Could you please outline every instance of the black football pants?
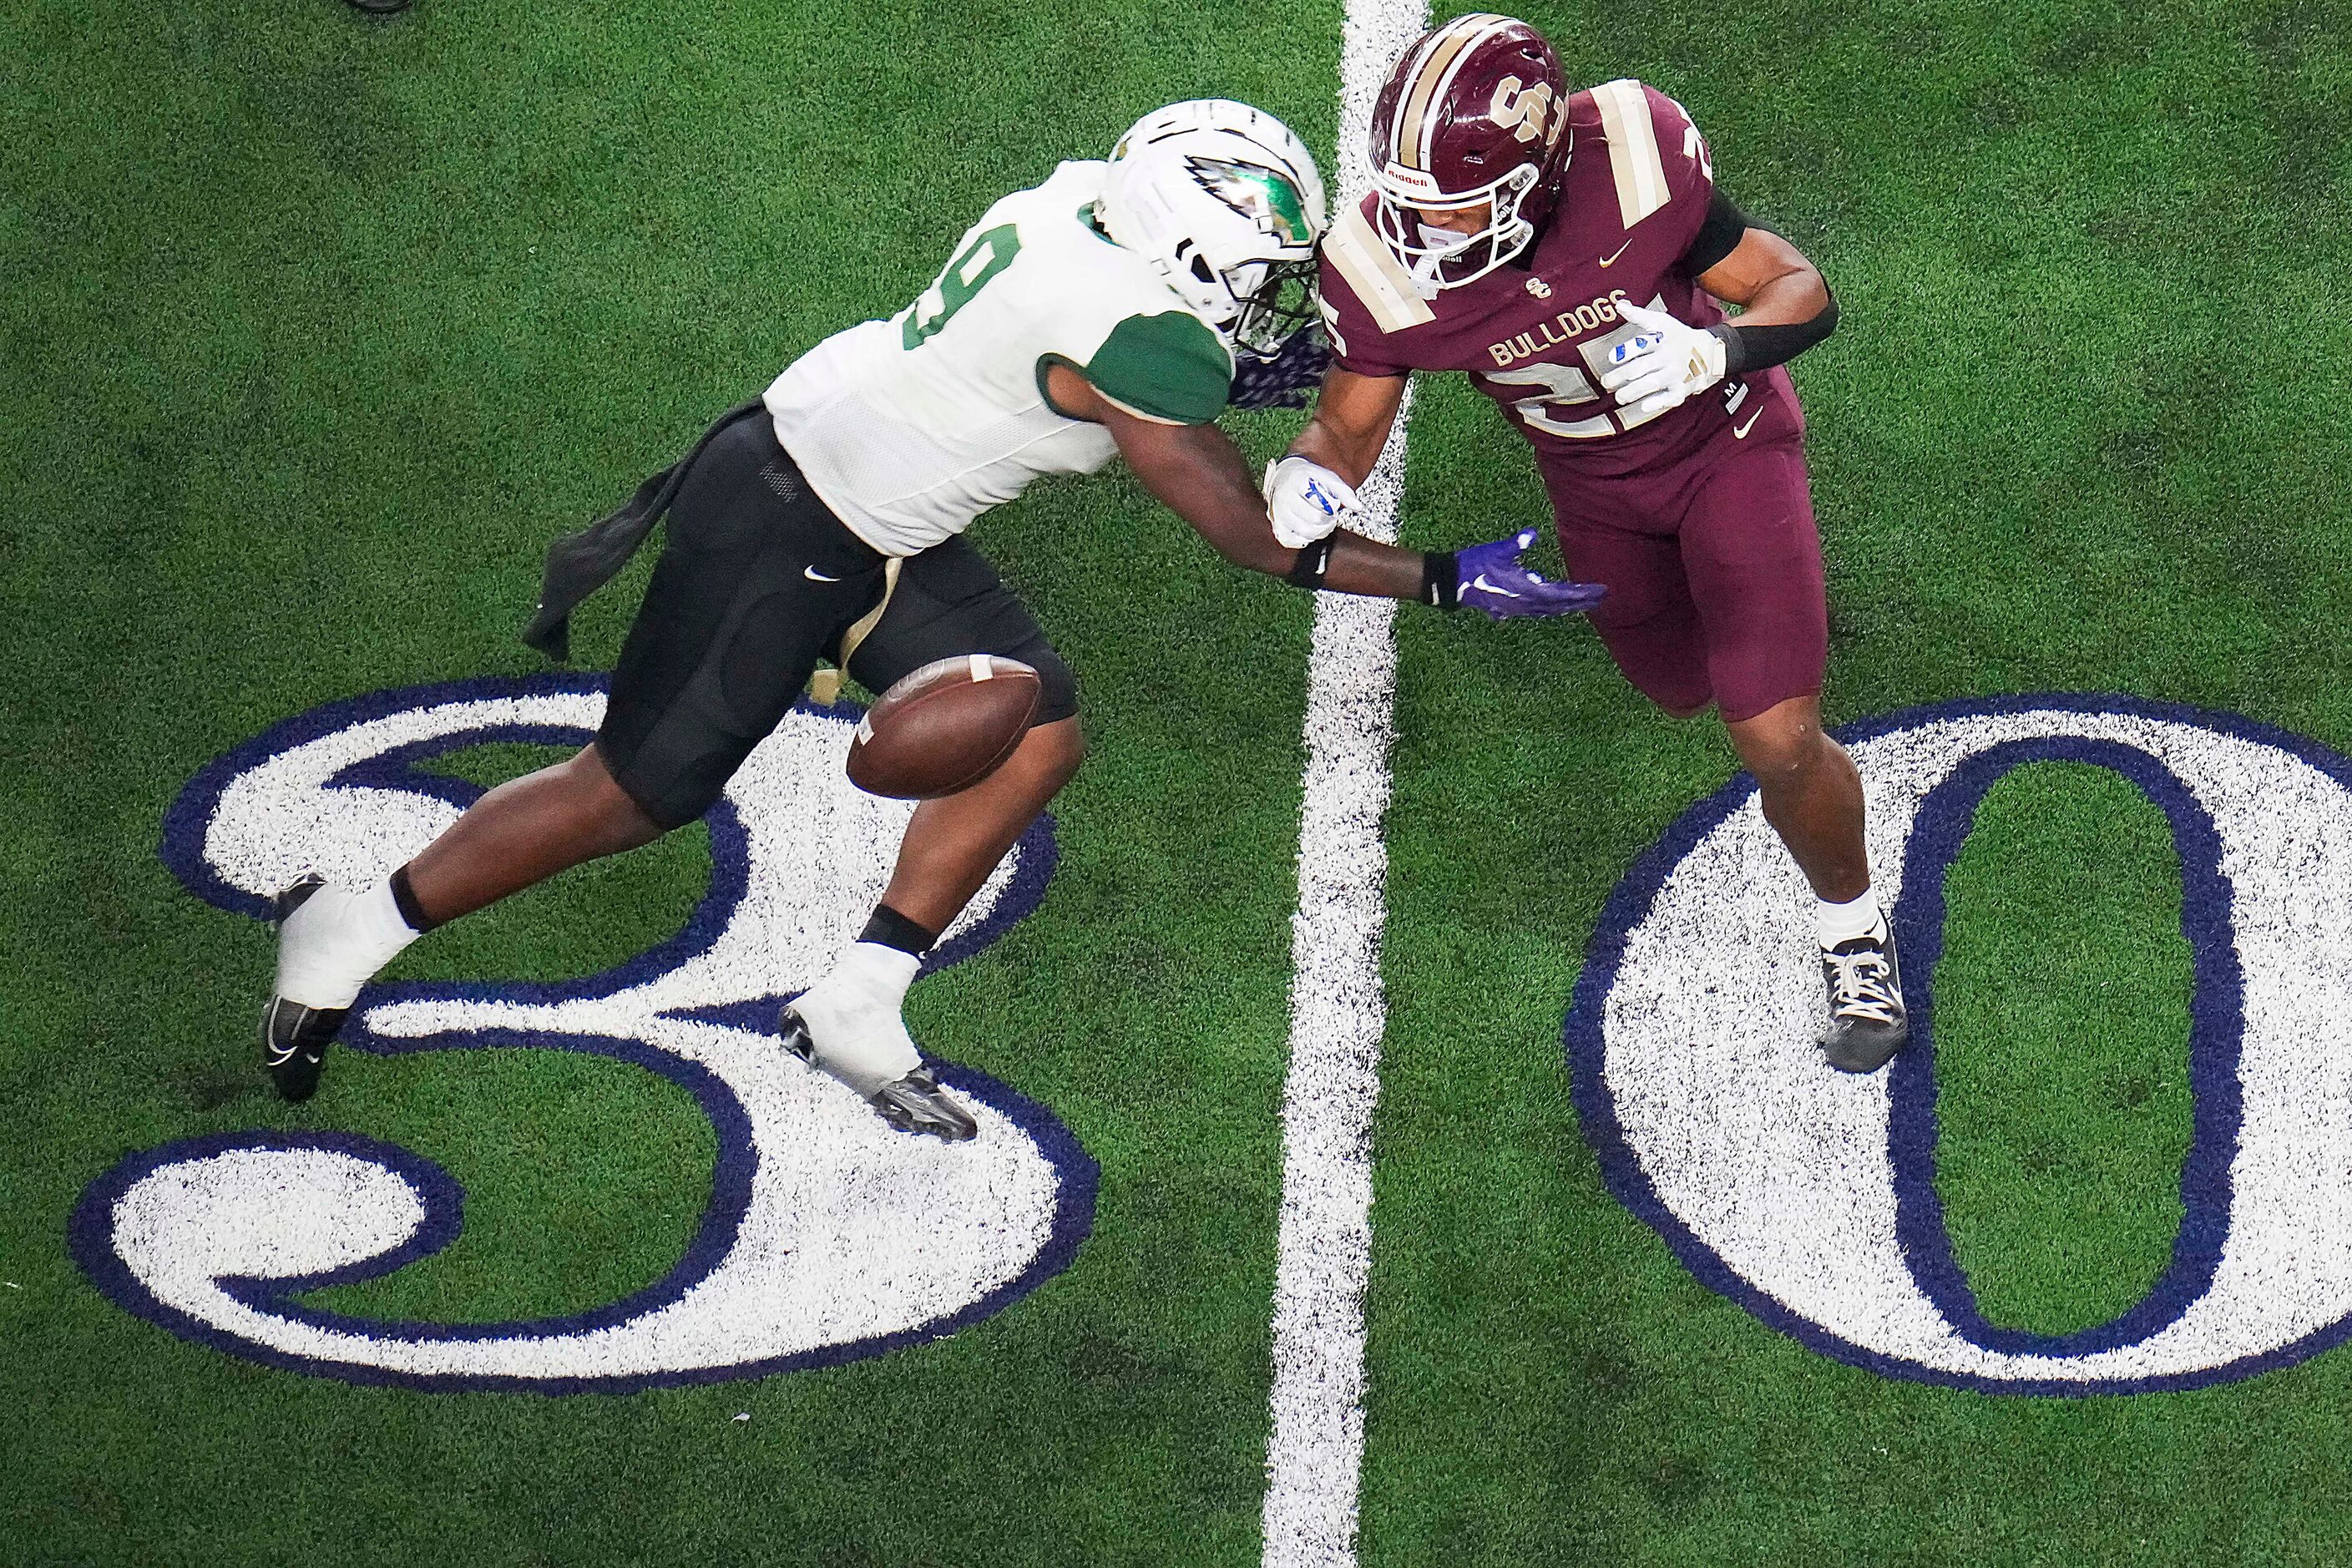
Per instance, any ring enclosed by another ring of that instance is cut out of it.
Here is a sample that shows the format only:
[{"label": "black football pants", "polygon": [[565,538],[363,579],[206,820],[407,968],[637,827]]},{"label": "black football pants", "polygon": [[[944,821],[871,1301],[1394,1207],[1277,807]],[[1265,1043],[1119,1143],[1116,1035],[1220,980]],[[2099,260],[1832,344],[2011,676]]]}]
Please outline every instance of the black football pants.
[{"label": "black football pants", "polygon": [[[696,820],[716,802],[729,779],[801,695],[819,660],[835,658],[844,632],[874,607],[884,591],[884,557],[852,533],[811,491],[761,409],[711,436],[687,472],[667,513],[666,544],[613,675],[609,705],[595,744],[616,783],[666,829]],[[887,611],[851,658],[850,674],[877,693],[931,660],[972,653],[1002,654],[1036,668],[1044,687],[1034,723],[1050,723],[1076,712],[1075,680],[1034,619],[978,551],[959,536],[907,559]]]}]

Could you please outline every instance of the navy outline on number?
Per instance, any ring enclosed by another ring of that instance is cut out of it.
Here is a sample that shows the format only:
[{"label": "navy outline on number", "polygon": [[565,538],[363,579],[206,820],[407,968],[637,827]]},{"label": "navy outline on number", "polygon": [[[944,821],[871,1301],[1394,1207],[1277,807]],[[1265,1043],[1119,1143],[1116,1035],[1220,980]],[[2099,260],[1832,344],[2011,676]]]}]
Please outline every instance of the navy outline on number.
[{"label": "navy outline on number", "polygon": [[[455,1324],[349,1316],[303,1306],[292,1298],[324,1288],[382,1277],[443,1248],[462,1231],[463,1188],[437,1164],[395,1144],[341,1131],[217,1133],[182,1141],[131,1155],[89,1184],[68,1221],[68,1252],[101,1293],[128,1312],[239,1358],[350,1383],[457,1392],[613,1393],[739,1380],[854,1361],[943,1337],[996,1313],[1066,1268],[1092,1229],[1098,1165],[1050,1110],[983,1073],[927,1055],[943,1081],[987,1102],[1028,1135],[1058,1177],[1055,1215],[1045,1244],[1016,1277],[957,1311],[900,1331],[759,1361],[647,1373],[558,1378],[415,1373],[301,1355],[258,1344],[163,1303],[131,1272],[113,1247],[113,1206],[131,1187],[160,1168],[241,1150],[328,1150],[382,1163],[405,1180],[425,1210],[420,1228],[398,1247],[331,1272],[285,1278],[217,1277],[215,1284],[243,1304],[301,1323],[369,1338],[436,1342],[570,1335],[608,1327],[671,1304],[708,1276],[731,1249],[749,1205],[758,1158],[746,1113],[721,1079],[700,1065],[634,1038],[489,1029],[391,1038],[355,1025],[341,1042],[374,1054],[501,1048],[573,1049],[641,1066],[688,1090],[711,1122],[716,1142],[711,1195],[694,1237],[670,1272],[643,1290],[585,1313],[501,1322]],[[269,758],[361,722],[448,703],[602,692],[604,677],[567,672],[472,679],[380,691],[309,710],[224,753],[197,772],[167,813],[159,857],[192,894],[227,911],[268,920],[268,900],[228,885],[205,860],[205,836],[227,784]],[[715,943],[749,887],[748,833],[724,798],[707,814],[712,870],[707,892],[677,935],[602,973],[562,982],[407,983],[368,987],[354,1013],[395,1002],[451,999],[541,1004],[614,994],[678,966]],[[390,788],[430,795],[463,808],[483,792],[470,782],[420,767],[426,759],[488,743],[581,744],[591,731],[570,724],[495,722],[394,748],[339,772],[320,786]],[[1058,856],[1051,816],[1043,815],[1016,845],[1022,859],[988,916],[926,958],[926,974],[980,952],[1039,905]],[[664,1013],[772,1033],[782,996]],[[852,721],[865,710],[846,701],[825,707],[803,700],[795,710]]]},{"label": "navy outline on number", "polygon": [[[1916,1282],[1962,1338],[1995,1352],[2077,1356],[2140,1342],[2173,1321],[2210,1289],[2228,1234],[2242,1105],[2242,980],[2233,945],[2231,891],[2213,821],[2159,758],[2125,742],[2078,736],[2042,736],[1997,743],[1963,760],[1923,798],[1906,847],[1905,879],[1892,921],[1910,965],[1915,1042],[1890,1068],[1889,1152],[1895,1188],[1897,1237]],[[2193,957],[2189,1049],[2193,1131],[2181,1173],[2182,1219],[2169,1264],[2141,1300],[2113,1321],[2063,1336],[2043,1336],[1987,1323],[1956,1260],[1933,1184],[1937,1131],[1928,1000],[1933,968],[1941,952],[1945,880],[1990,784],[2025,762],[2081,761],[2123,774],[2166,813],[2183,874],[2182,930]],[[2069,1378],[2005,1379],[1938,1369],[1863,1347],[1789,1308],[1733,1269],[1662,1201],[1627,1142],[1605,1079],[1604,1008],[1632,931],[1646,919],[1664,881],[1698,843],[1744,805],[1757,787],[1746,773],[1685,811],[1633,864],[1609,896],[1588,949],[1562,1030],[1575,1108],[1612,1192],[1658,1235],[1696,1278],[1763,1322],[1830,1358],[1895,1378],[2012,1395],[2072,1395],[2172,1391],[2232,1382],[2303,1361],[2352,1339],[2352,1313],[2279,1348],[2193,1371],[2126,1379]],[[2352,761],[2309,739],[2235,714],[2116,694],[2065,693],[1963,700],[1913,708],[1836,729],[1847,745],[1940,721],[2046,710],[2130,716],[2179,723],[2284,752],[2352,790]]]}]

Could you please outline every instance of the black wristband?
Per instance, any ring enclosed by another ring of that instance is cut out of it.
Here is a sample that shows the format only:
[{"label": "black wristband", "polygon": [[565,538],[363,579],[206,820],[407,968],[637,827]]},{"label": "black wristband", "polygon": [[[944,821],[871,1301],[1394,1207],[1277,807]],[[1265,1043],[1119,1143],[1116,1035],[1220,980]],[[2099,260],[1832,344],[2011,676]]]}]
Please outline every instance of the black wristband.
[{"label": "black wristband", "polygon": [[1423,553],[1423,569],[1420,602],[1444,610],[1458,607],[1459,570],[1456,553],[1452,552],[1432,552]]},{"label": "black wristband", "polygon": [[1286,578],[1293,585],[1311,591],[1322,589],[1336,542],[1329,535],[1297,552]]},{"label": "black wristband", "polygon": [[1740,374],[1748,368],[1746,356],[1746,347],[1738,329],[1728,321],[1707,328],[1708,332],[1725,344],[1725,364],[1723,375],[1727,380]]}]

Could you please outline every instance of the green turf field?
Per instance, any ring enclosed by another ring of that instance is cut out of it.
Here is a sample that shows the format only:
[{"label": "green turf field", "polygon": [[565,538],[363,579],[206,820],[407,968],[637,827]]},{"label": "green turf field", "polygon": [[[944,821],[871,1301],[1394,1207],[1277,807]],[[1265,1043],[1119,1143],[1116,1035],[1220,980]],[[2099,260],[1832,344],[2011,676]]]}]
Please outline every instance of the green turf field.
[{"label": "green turf field", "polygon": [[[1055,806],[1060,860],[1036,912],[912,994],[919,1037],[1051,1110],[1100,1168],[1090,1235],[1066,1271],[950,1338],[764,1379],[569,1396],[365,1386],[237,1359],[121,1311],[68,1257],[68,1220],[91,1182],[137,1151],[249,1129],[350,1132],[415,1151],[466,1187],[465,1232],[445,1252],[315,1303],[362,1316],[474,1323],[588,1311],[665,1277],[711,1198],[715,1131],[690,1093],[626,1062],[551,1049],[343,1058],[307,1108],[276,1102],[252,1060],[270,946],[253,921],[199,903],[157,858],[166,810],[205,763],[287,718],[375,690],[538,669],[516,638],[547,537],[596,514],[825,332],[902,305],[983,207],[1175,97],[1233,95],[1282,114],[1327,158],[1337,117],[1338,0],[552,7],[441,0],[375,23],[328,0],[173,7],[0,0],[0,1562],[36,1563],[1244,1564],[1259,1556],[1310,603],[1226,566],[1121,476],[1041,486],[974,532],[1080,672],[1093,754]],[[2341,0],[1660,3],[1538,6],[1576,81],[1638,75],[1690,107],[1726,189],[1822,266],[1844,320],[1798,367],[1832,587],[1832,719],[2014,692],[2109,692],[2228,712],[2352,753],[2338,628],[2352,619],[2352,323],[2351,7]],[[1402,610],[1360,1552],[1365,1563],[2338,1563],[2352,1558],[2352,1350],[2174,1391],[2074,1397],[1984,1394],[1840,1362],[1708,1288],[1606,1180],[1562,1064],[1561,1023],[1611,890],[1679,816],[1734,777],[1722,731],[1650,710],[1582,626],[1491,626]],[[2129,1309],[2171,1258],[2192,1131],[2190,883],[2158,807],[2110,770],[2055,761],[1994,784],[1949,871],[1937,999],[1935,1197],[1987,1321],[2063,1336]],[[687,920],[713,864],[702,829],[522,896],[410,950],[395,979],[556,981],[621,963]],[[1528,454],[1467,385],[1423,384],[1408,448],[1407,541],[1450,548],[1541,514]],[[584,663],[614,651],[644,563],[575,627]],[[436,765],[487,784],[549,754],[501,743]],[[2305,890],[2323,915],[2352,893],[2316,857]],[[1273,450],[1293,417],[1232,420],[1250,451]],[[2352,1165],[2350,1142],[2303,1149],[2315,1173]]]}]

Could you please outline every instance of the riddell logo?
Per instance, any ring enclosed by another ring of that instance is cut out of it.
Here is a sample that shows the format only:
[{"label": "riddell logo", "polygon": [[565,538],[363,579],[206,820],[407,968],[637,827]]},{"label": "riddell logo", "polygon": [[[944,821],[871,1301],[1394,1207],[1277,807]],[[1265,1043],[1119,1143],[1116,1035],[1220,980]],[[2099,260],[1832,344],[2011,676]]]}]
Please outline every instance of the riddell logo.
[{"label": "riddell logo", "polygon": [[1613,289],[1607,295],[1564,310],[1538,323],[1535,329],[1510,339],[1490,344],[1488,352],[1495,363],[1500,368],[1571,342],[1580,336],[1619,321],[1618,305],[1627,298],[1624,289]]},{"label": "riddell logo", "polygon": [[1384,167],[1382,178],[1384,184],[1408,195],[1435,198],[1442,194],[1433,177],[1426,172],[1410,168],[1400,163],[1391,163]]}]

